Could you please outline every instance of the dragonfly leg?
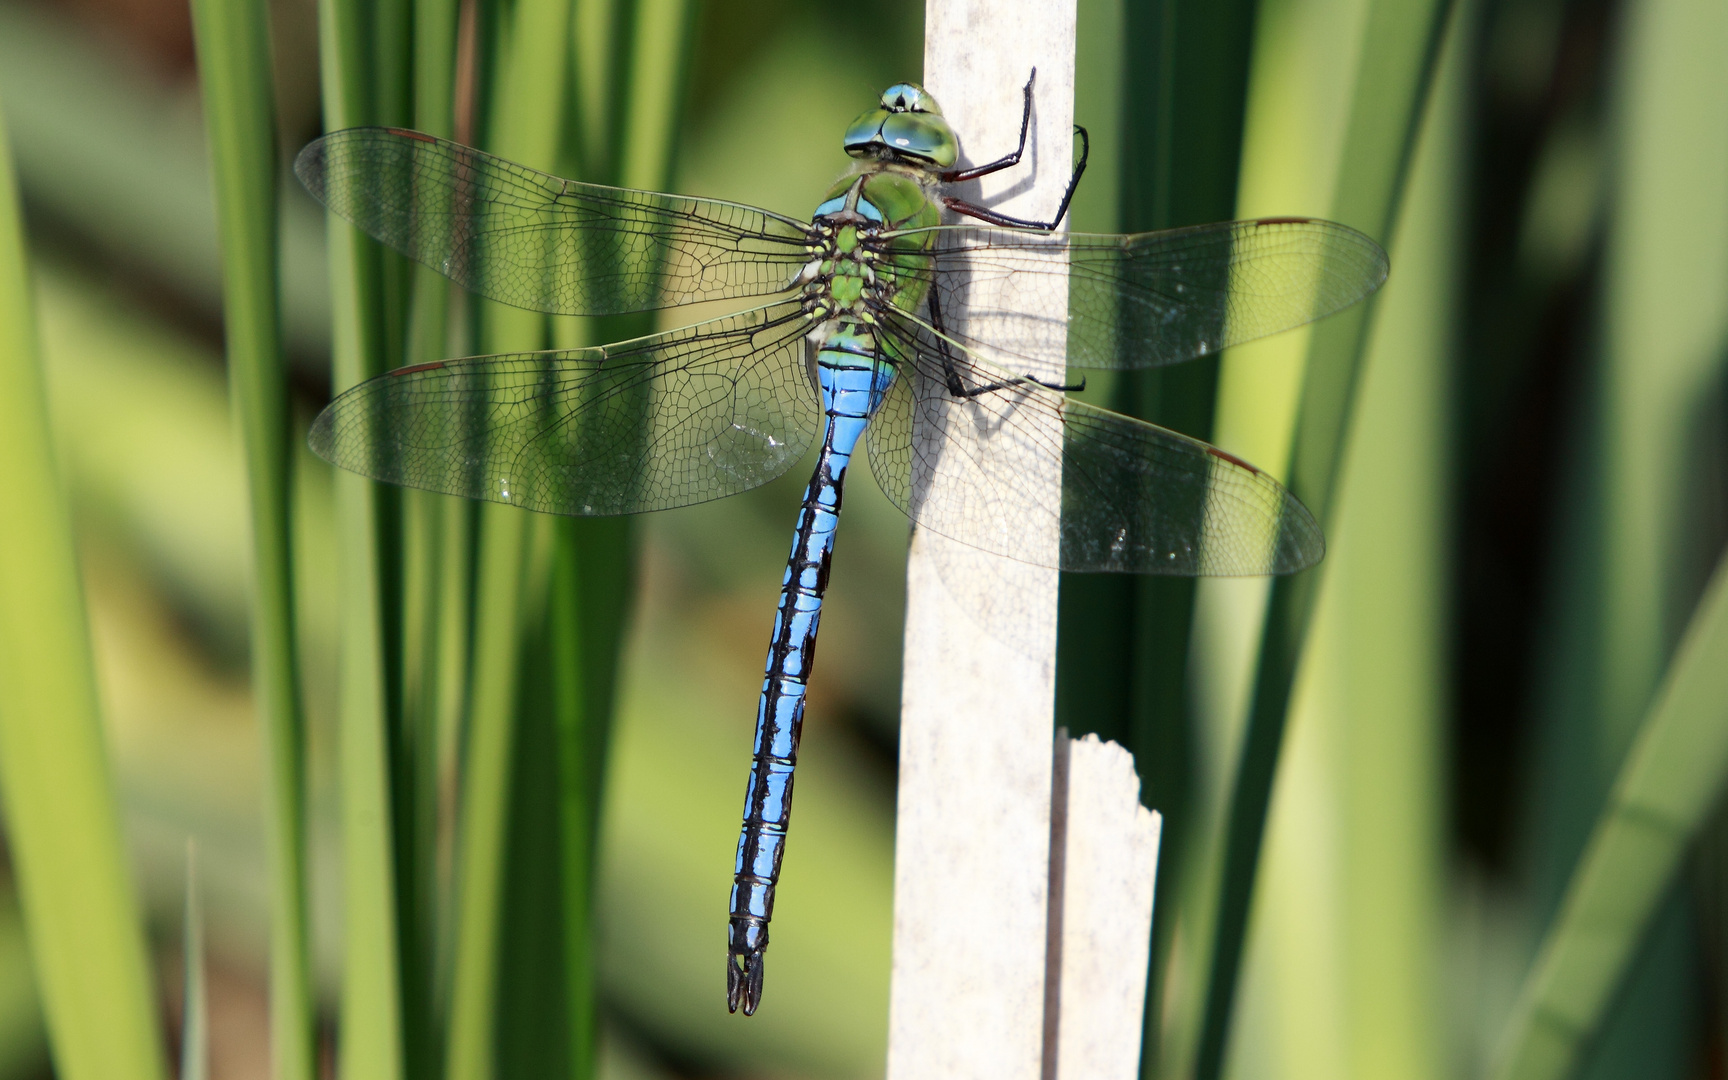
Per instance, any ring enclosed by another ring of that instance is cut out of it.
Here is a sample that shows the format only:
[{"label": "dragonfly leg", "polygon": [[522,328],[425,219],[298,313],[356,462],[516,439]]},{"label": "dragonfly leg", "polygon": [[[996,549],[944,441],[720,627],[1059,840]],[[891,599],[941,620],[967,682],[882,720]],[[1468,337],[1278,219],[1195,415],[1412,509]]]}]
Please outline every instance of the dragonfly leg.
[{"label": "dragonfly leg", "polygon": [[943,365],[945,386],[953,397],[969,400],[995,391],[1028,384],[1038,385],[1047,389],[1066,392],[1084,390],[1085,380],[1077,384],[1065,384],[1042,381],[1029,375],[973,388],[966,387],[949,347],[939,305],[939,287],[933,287],[929,293],[929,311],[932,325],[938,332],[936,340],[937,349]]},{"label": "dragonfly leg", "polygon": [[1068,392],[1085,390],[1085,381],[1075,384],[1062,384],[1044,381],[1028,375],[969,389],[963,388],[954,395],[966,399],[974,398],[997,391],[1024,385],[1034,385],[1050,390]]},{"label": "dragonfly leg", "polygon": [[934,284],[928,292],[928,304],[931,323],[937,332],[936,345],[943,367],[945,384],[950,394],[956,397],[969,397],[951,353],[946,336],[947,331],[940,311],[939,300],[940,284]]},{"label": "dragonfly leg", "polygon": [[1085,170],[1089,154],[1089,137],[1086,128],[1076,125],[1074,130],[1081,138],[1082,150],[1055,216],[1049,222],[1012,217],[952,196],[942,196],[942,202],[946,207],[958,213],[1004,227],[1019,227],[1053,231],[1064,218],[1078,184]]},{"label": "dragonfly leg", "polygon": [[939,175],[940,181],[947,183],[956,183],[978,178],[1017,165],[1021,159],[1027,140],[1032,103],[1032,91],[1036,75],[1034,66],[1023,91],[1024,100],[1022,123],[1018,145],[1014,151],[990,163],[965,169],[950,170]]}]

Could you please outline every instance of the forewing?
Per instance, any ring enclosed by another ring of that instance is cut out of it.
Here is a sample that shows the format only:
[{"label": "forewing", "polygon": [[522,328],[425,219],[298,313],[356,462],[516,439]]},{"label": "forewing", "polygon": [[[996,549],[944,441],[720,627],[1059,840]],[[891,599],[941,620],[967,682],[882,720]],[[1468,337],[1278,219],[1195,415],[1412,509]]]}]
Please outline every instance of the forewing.
[{"label": "forewing", "polygon": [[562,514],[609,515],[664,509],[707,501],[756,487],[784,473],[810,446],[821,421],[803,357],[808,320],[797,304],[780,304],[620,344],[588,349],[486,356],[407,367],[367,381],[336,398],[315,421],[309,438],[315,452],[344,468],[387,482]]},{"label": "forewing", "polygon": [[[1024,384],[963,399],[949,393],[946,374],[952,369],[967,386],[983,387],[1006,378],[1006,371],[949,342],[945,359],[935,334],[902,319],[889,334],[908,360],[866,436],[873,471],[887,496],[922,527],[988,552],[1024,562],[1051,566],[1046,540],[1054,523],[1060,534],[1059,569],[1220,576],[1291,573],[1317,563],[1325,551],[1320,528],[1306,509],[1269,475],[1213,447],[1162,428],[1081,403],[1039,386]],[[1061,473],[1060,495],[1041,495],[1029,477]]]},{"label": "forewing", "polygon": [[[935,286],[952,334],[964,343],[987,345],[1005,354],[1079,368],[1134,369],[1184,361],[1311,322],[1363,300],[1383,283],[1389,267],[1383,250],[1364,234],[1332,222],[1310,219],[1269,219],[1223,223],[1127,236],[1068,234],[967,225],[938,228]],[[1041,321],[1018,310],[1000,310],[975,298],[1010,294],[1030,309],[1067,312],[1066,354],[1050,356],[1053,335]],[[1011,290],[986,287],[1002,278],[1012,278]]]},{"label": "forewing", "polygon": [[651,310],[700,301],[768,295],[786,289],[807,256],[808,225],[738,204],[580,183],[545,174],[465,146],[415,132],[375,127],[337,131],[312,142],[298,156],[294,169],[308,190],[336,213],[378,240],[451,278],[474,293],[517,307],[562,314],[599,315]]}]

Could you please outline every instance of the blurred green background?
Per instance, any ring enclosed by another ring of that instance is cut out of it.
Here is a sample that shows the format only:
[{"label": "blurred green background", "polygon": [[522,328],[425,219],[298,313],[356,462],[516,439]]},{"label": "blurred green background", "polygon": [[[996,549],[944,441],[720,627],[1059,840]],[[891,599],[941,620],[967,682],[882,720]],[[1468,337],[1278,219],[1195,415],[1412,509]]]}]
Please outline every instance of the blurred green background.
[{"label": "blurred green background", "polygon": [[[1340,330],[1298,331],[1157,377],[1096,380],[1087,393],[1290,475],[1344,437],[1321,486],[1330,554],[1306,585],[1065,580],[1059,696],[1062,722],[1119,739],[1138,753],[1147,802],[1168,815],[1146,1040],[1147,1077],[1463,1077],[1513,1075],[1699,1079],[1728,1074],[1728,816],[1714,806],[1723,764],[1706,753],[1699,813],[1664,824],[1675,858],[1606,864],[1611,881],[1646,881],[1651,901],[1616,906],[1596,1004],[1560,1001],[1575,981],[1540,975],[1570,945],[1565,898],[1627,762],[1728,535],[1728,11],[1718,0],[1081,0],[1077,120],[1091,128],[1093,156],[1071,223],[1080,231],[1130,231],[1249,216],[1339,216],[1389,248],[1393,276],[1367,317]],[[198,840],[213,1076],[268,1075],[266,765],[249,687],[248,483],[225,383],[220,245],[190,12],[183,0],[0,0],[0,97],[25,215],[55,446],[72,510],[110,757],[165,1024],[181,1007],[185,839]],[[719,976],[726,895],[764,646],[805,467],[759,491],[638,521],[604,788],[596,885],[600,1077],[880,1076],[886,1043],[896,725],[907,524],[865,477],[853,481],[827,609],[765,1005],[750,1021],[726,1015]],[[674,31],[669,188],[804,215],[845,163],[838,133],[886,84],[921,73],[923,11],[916,0],[695,0]],[[338,744],[339,517],[330,470],[295,440],[292,538],[306,720],[309,889],[319,1062],[333,1069],[346,954]],[[274,0],[269,10],[279,146],[282,328],[291,414],[299,432],[330,395],[332,302],[323,213],[285,173],[292,154],[321,130],[318,11],[312,0]],[[494,1051],[501,1078],[582,1073],[544,1048],[564,1006],[533,1006],[537,846],[507,843],[502,916],[530,929],[502,940]],[[52,1066],[10,871],[0,868],[0,1080],[50,1075]],[[447,860],[456,778],[438,775],[428,860]],[[1280,649],[1288,656],[1287,701],[1255,705]],[[1265,840],[1234,831],[1257,819],[1248,762],[1264,766]],[[429,956],[448,980],[449,917],[440,913]],[[530,771],[539,745],[525,721],[513,768]],[[1698,669],[1728,667],[1719,637],[1699,647]],[[1529,1065],[1546,1017],[1560,1056]],[[1261,632],[1267,610],[1297,628],[1283,644]],[[1334,357],[1347,373],[1329,400],[1317,375]],[[580,47],[566,84],[546,92],[582,99]],[[402,1075],[432,1075],[411,1050]]]}]

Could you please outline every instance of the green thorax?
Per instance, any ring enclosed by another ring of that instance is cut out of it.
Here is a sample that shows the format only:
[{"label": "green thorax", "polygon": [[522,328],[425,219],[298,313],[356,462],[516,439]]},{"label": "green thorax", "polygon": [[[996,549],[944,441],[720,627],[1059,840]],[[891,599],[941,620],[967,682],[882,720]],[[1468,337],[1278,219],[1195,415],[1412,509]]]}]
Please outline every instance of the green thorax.
[{"label": "green thorax", "polygon": [[[841,177],[831,188],[816,213],[820,216],[853,210],[882,231],[891,231],[922,228],[940,224],[940,211],[928,196],[922,183],[905,172],[886,168],[869,170]],[[855,188],[857,192],[855,203],[851,196]]]},{"label": "green thorax", "polygon": [[930,228],[940,223],[940,211],[918,178],[888,166],[849,175],[836,182],[816,212],[817,220],[833,230],[832,256],[823,267],[833,304],[841,313],[857,306],[867,288],[903,310],[914,311],[925,296],[935,233],[921,232],[884,238],[881,234]]}]

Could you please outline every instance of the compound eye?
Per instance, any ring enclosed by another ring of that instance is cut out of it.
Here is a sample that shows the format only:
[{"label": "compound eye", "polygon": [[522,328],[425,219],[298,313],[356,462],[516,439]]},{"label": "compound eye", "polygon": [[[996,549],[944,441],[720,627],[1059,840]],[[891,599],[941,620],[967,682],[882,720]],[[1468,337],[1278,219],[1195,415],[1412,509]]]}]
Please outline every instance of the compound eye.
[{"label": "compound eye", "polygon": [[843,140],[843,147],[848,154],[855,157],[867,157],[873,152],[873,148],[881,145],[881,127],[891,114],[885,107],[878,107],[867,111],[854,120],[845,133]]},{"label": "compound eye", "polygon": [[938,114],[910,112],[888,115],[881,129],[880,141],[899,157],[916,158],[943,169],[952,167],[957,158],[957,140],[947,122]]},{"label": "compound eye", "polygon": [[896,83],[883,92],[880,107],[894,113],[923,113],[941,115],[941,111],[934,99],[921,86],[911,83]]}]

